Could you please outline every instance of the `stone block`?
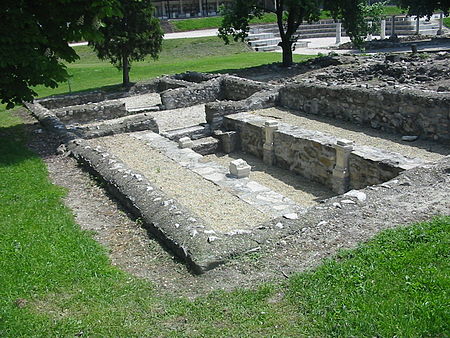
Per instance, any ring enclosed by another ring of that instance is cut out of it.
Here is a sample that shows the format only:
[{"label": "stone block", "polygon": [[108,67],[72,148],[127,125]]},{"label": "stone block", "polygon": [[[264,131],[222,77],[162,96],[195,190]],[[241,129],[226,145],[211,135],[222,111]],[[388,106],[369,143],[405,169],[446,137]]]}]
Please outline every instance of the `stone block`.
[{"label": "stone block", "polygon": [[179,139],[178,144],[180,148],[192,148],[194,145],[193,141],[188,137],[184,137]]},{"label": "stone block", "polygon": [[246,164],[248,163],[242,159],[236,159],[238,160],[231,161],[230,163],[229,170],[230,168],[230,173],[238,178],[244,178],[249,176],[250,174],[251,169],[250,165]]}]

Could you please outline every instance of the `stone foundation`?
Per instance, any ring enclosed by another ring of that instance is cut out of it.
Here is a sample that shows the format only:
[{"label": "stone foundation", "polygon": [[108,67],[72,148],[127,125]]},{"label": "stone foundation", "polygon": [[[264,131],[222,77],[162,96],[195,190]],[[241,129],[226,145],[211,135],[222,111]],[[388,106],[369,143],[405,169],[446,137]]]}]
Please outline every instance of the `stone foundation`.
[{"label": "stone foundation", "polygon": [[[269,157],[271,158],[273,165],[292,171],[327,186],[337,193],[343,193],[351,189],[360,189],[370,185],[379,184],[394,178],[401,172],[423,164],[421,160],[407,158],[399,154],[380,150],[375,148],[356,145],[346,149],[347,141],[340,141],[334,137],[319,132],[307,130],[286,124],[280,123],[277,129],[273,131],[273,139],[266,142],[267,135],[265,130],[272,127],[266,124],[266,119],[252,114],[241,113],[224,117],[224,127],[228,130],[236,131],[239,135],[239,149],[263,159]],[[271,157],[267,154],[268,150],[273,152]],[[270,143],[271,147],[266,146]]]},{"label": "stone foundation", "polygon": [[370,126],[374,128],[403,135],[415,135],[424,138],[446,143],[450,142],[450,98],[448,94],[442,93],[407,90],[402,91],[392,88],[379,90],[339,86],[328,86],[313,84],[298,84],[285,85],[280,90],[280,106],[304,112],[310,114],[324,116]]}]

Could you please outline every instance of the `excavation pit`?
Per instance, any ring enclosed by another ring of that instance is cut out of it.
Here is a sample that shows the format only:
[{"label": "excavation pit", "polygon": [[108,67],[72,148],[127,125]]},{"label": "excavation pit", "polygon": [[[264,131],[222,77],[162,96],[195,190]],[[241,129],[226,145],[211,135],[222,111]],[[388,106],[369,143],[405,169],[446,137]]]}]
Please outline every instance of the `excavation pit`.
[{"label": "excavation pit", "polygon": [[[328,116],[317,114],[320,101],[308,101],[312,88],[296,85],[286,88],[228,76],[188,73],[137,84],[129,92],[113,93],[89,93],[44,99],[29,107],[42,124],[60,135],[70,153],[89,170],[105,182],[105,187],[157,237],[197,273],[203,273],[240,255],[260,250],[264,246],[270,246],[289,235],[303,233],[306,228],[326,227],[338,213],[357,210],[379,198],[385,189],[410,186],[408,175],[449,154],[449,147],[421,139],[413,144],[401,141],[401,136],[361,127],[339,118],[331,119],[330,106],[324,106]],[[252,168],[248,178],[230,174],[230,161],[244,159]],[[435,137],[443,141],[447,137],[442,127],[432,129],[434,116],[425,126],[424,138]],[[366,114],[346,116],[360,121]],[[179,147],[179,139],[189,142],[187,147]],[[298,101],[298,92],[305,93],[305,101]],[[413,126],[403,122],[398,127],[405,128]],[[437,94],[436,100],[445,103],[445,99]],[[390,121],[384,121],[388,129]]]}]

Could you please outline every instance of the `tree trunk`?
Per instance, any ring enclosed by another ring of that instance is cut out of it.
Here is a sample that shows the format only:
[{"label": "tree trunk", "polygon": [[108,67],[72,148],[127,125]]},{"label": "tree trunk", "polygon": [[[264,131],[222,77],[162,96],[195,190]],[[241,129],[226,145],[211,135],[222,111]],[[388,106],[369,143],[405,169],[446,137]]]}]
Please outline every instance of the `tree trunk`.
[{"label": "tree trunk", "polygon": [[288,67],[292,65],[293,63],[293,59],[292,42],[288,41],[283,41],[279,44],[282,48],[282,63],[283,67]]},{"label": "tree trunk", "polygon": [[122,87],[128,87],[130,83],[129,76],[129,72],[130,68],[129,66],[128,55],[123,54],[122,59],[123,80],[123,82]]}]

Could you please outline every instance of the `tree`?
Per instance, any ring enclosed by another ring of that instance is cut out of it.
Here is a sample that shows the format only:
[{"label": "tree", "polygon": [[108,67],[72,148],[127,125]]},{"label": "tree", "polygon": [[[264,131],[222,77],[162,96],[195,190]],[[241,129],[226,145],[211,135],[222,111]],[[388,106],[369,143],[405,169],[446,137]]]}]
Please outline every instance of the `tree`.
[{"label": "tree", "polygon": [[160,26],[159,20],[153,16],[154,8],[148,0],[120,0],[121,6],[122,16],[113,16],[105,19],[103,27],[99,29],[103,36],[103,40],[90,42],[100,59],[106,60],[107,59],[123,73],[123,87],[129,86],[130,82],[129,77],[129,72],[131,68],[131,61],[142,61],[149,54],[153,59],[157,59],[162,47],[163,32]]},{"label": "tree", "polygon": [[68,41],[78,41],[82,39],[94,39],[99,37],[97,30],[102,18],[114,14],[120,14],[116,0],[2,0],[0,7],[0,94],[1,103],[6,104],[8,109],[25,101],[32,101],[36,93],[31,87],[42,85],[53,88],[57,87],[59,82],[65,81],[69,76],[63,61],[74,62],[78,57],[74,49],[69,46]]},{"label": "tree", "polygon": [[450,0],[397,0],[398,6],[408,11],[408,15],[415,15],[421,17],[426,16],[430,17],[434,12],[439,10],[444,12],[446,16],[449,14],[450,4]]},{"label": "tree", "polygon": [[295,34],[299,27],[304,21],[311,22],[318,20],[322,6],[325,5],[325,9],[329,9],[335,19],[341,19],[344,27],[352,40],[357,46],[361,46],[368,29],[367,23],[364,17],[363,6],[367,4],[367,0],[275,0],[275,6],[269,5],[267,1],[261,0],[235,0],[229,5],[222,8],[223,20],[221,27],[219,29],[219,35],[226,43],[230,43],[230,35],[236,41],[243,40],[248,35],[249,29],[249,21],[255,17],[260,17],[265,12],[272,12],[276,14],[278,27],[281,39],[280,45],[283,52],[283,65],[288,66],[292,64],[293,60],[292,54],[293,46],[299,37]]}]

